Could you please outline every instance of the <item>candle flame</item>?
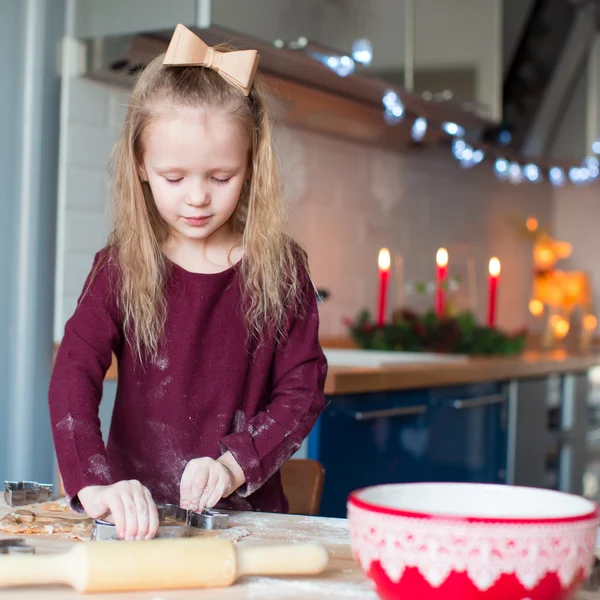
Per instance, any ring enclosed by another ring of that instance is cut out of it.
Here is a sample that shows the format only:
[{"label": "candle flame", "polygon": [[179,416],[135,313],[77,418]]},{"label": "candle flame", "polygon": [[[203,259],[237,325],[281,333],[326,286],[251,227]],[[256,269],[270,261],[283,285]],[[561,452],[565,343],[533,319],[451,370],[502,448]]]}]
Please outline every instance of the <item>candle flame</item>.
[{"label": "candle flame", "polygon": [[596,329],[598,322],[596,316],[591,314],[586,314],[583,320],[583,325],[586,331],[592,331]]},{"label": "candle flame", "polygon": [[390,251],[386,248],[382,248],[379,253],[378,261],[378,265],[381,270],[386,271],[390,269],[391,262]]},{"label": "candle flame", "polygon": [[538,317],[542,315],[544,311],[544,304],[538,299],[532,299],[529,303],[529,309],[532,315]]},{"label": "candle flame", "polygon": [[439,248],[436,255],[436,262],[437,266],[441,267],[445,267],[448,263],[449,258],[448,255],[448,251],[444,248]]},{"label": "candle flame", "polygon": [[555,332],[557,337],[560,339],[565,338],[568,333],[570,328],[569,324],[566,320],[562,320],[556,324]]},{"label": "candle flame", "polygon": [[563,339],[568,334],[570,327],[569,322],[561,316],[555,314],[550,318],[550,323],[554,331],[555,337],[558,339]]},{"label": "candle flame", "polygon": [[499,276],[501,269],[501,265],[499,259],[496,257],[492,257],[489,262],[489,274],[494,277],[495,277]]},{"label": "candle flame", "polygon": [[528,231],[533,232],[537,231],[539,224],[538,225],[538,220],[534,217],[528,217],[526,221],[526,227]]}]

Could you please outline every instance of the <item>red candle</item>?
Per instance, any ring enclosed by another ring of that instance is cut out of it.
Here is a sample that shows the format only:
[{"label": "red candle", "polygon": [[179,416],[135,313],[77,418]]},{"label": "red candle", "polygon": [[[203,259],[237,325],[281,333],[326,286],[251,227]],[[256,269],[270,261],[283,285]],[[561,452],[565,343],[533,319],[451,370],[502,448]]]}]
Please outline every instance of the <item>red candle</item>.
[{"label": "red candle", "polygon": [[386,248],[382,248],[379,253],[378,261],[379,273],[379,286],[378,303],[377,326],[383,326],[385,322],[387,299],[387,294],[390,272],[391,259],[389,250]]},{"label": "red candle", "polygon": [[445,311],[445,283],[448,272],[448,261],[449,259],[447,250],[444,248],[439,248],[436,254],[436,278],[435,301],[435,311],[438,317],[443,318]]},{"label": "red candle", "polygon": [[489,262],[489,272],[488,285],[489,289],[488,296],[488,326],[494,328],[496,316],[496,305],[498,281],[501,269],[500,260],[496,257],[492,257]]}]

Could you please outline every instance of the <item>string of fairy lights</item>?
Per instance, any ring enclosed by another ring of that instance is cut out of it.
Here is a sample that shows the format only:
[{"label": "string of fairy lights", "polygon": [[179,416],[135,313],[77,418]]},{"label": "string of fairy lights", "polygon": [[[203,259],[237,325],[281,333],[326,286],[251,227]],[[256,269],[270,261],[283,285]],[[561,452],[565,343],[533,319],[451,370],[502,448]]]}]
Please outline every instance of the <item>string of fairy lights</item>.
[{"label": "string of fairy lights", "polygon": [[[435,128],[444,132],[451,140],[451,152],[462,168],[469,169],[488,159],[498,179],[515,184],[527,183],[538,184],[547,179],[552,186],[560,187],[569,183],[580,186],[591,183],[600,177],[600,139],[593,143],[590,154],[578,164],[540,166],[539,161],[509,158],[511,154],[506,148],[511,140],[511,132],[507,129],[499,128],[495,136],[495,145],[485,144],[478,140],[480,134],[466,131],[464,127],[454,122],[433,122],[418,114],[409,114],[397,92],[392,89],[387,89],[382,96],[383,118],[388,125],[393,126],[412,118],[411,135],[414,142],[419,143],[423,141],[428,130]],[[342,77],[354,75],[357,65],[369,67],[373,58],[372,45],[368,39],[359,39],[353,42],[351,55],[343,55],[313,49],[307,38],[302,37],[293,42],[275,41],[275,46],[304,51],[308,55]]]}]

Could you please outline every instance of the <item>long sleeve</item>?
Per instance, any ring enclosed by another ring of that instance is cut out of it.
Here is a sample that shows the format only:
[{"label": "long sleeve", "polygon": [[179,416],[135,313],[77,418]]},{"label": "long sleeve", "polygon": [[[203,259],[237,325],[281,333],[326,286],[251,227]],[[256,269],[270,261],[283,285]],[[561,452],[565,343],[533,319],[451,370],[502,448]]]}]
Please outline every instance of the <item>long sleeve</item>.
[{"label": "long sleeve", "polygon": [[107,250],[96,255],[92,269],[73,315],[66,324],[64,336],[57,354],[49,389],[49,406],[52,430],[59,467],[67,495],[75,507],[78,507],[77,494],[82,488],[92,485],[105,485],[114,483],[101,432],[98,410],[102,395],[103,381],[112,359],[112,352],[118,353],[122,340],[121,326],[118,314],[114,281],[114,266],[110,261]]},{"label": "long sleeve", "polygon": [[311,430],[324,407],[324,388],[327,371],[327,363],[318,341],[319,319],[315,291],[307,275],[303,282],[304,309],[297,315],[289,315],[287,336],[274,355],[272,372],[273,390],[270,402],[265,409],[257,414],[240,430],[221,438],[220,445],[222,452],[230,451],[244,472],[246,483],[236,492],[243,497],[249,496],[262,486],[298,449]]}]

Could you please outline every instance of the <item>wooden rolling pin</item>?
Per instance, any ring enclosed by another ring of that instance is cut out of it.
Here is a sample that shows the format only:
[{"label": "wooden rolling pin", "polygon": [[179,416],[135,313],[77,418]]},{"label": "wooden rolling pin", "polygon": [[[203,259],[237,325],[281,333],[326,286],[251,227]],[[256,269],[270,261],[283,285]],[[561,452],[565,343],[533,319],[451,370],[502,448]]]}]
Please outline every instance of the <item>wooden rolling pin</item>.
[{"label": "wooden rolling pin", "polygon": [[125,542],[95,542],[79,544],[66,553],[45,555],[0,557],[0,587],[66,584],[81,592],[106,592],[221,587],[232,585],[238,577],[245,575],[270,575],[315,574],[322,572],[328,564],[328,553],[321,544],[290,544],[267,546],[250,546],[236,547],[229,540],[188,538]]}]

